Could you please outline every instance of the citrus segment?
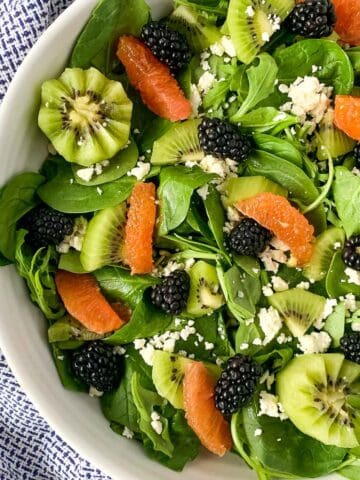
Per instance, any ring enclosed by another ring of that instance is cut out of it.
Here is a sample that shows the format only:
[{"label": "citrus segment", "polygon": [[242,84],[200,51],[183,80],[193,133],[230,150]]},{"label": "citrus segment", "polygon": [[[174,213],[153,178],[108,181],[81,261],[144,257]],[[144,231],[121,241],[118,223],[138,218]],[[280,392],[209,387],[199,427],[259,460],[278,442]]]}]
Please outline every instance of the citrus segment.
[{"label": "citrus segment", "polygon": [[68,313],[85,326],[89,331],[101,334],[109,333],[119,328],[125,323],[112,308],[101,292],[97,281],[93,275],[89,274],[77,274],[61,270],[57,270],[55,279],[58,292]]},{"label": "citrus segment", "polygon": [[121,37],[118,45],[117,56],[123,64],[131,84],[138,90],[145,105],[156,114],[171,121],[175,121],[184,120],[190,117],[192,110],[191,104],[184,94],[175,78],[171,74],[169,68],[163,64],[156,58],[148,47],[135,37],[126,35]]},{"label": "citrus segment", "polygon": [[336,23],[335,28],[336,33],[340,36],[341,40],[352,45],[360,45],[360,7],[359,0],[332,0],[335,7],[336,15],[337,19]]},{"label": "citrus segment", "polygon": [[269,192],[265,192],[241,201],[236,204],[241,213],[256,220],[261,225],[271,231],[277,238],[285,243],[289,248],[294,257],[297,259],[298,265],[306,265],[310,260],[312,255],[314,236],[314,228],[300,211],[292,206],[286,198]]},{"label": "citrus segment", "polygon": [[152,183],[139,183],[135,185],[129,200],[129,206],[125,228],[124,248],[123,253],[124,262],[130,266],[132,274],[143,274],[150,273],[153,268],[152,248],[153,242],[153,235],[156,218],[156,186]]},{"label": "citrus segment", "polygon": [[360,141],[360,97],[355,97],[348,95],[337,95],[335,99],[335,115],[334,120],[337,127],[344,132],[350,137],[356,140]]},{"label": "citrus segment", "polygon": [[219,410],[216,409],[214,400],[215,388],[215,381],[213,376],[208,370],[202,362],[192,362],[185,366],[185,373],[183,383],[183,391],[185,415],[189,425],[199,438],[203,446],[216,455],[222,456],[232,448],[232,439],[230,431],[230,427]]}]

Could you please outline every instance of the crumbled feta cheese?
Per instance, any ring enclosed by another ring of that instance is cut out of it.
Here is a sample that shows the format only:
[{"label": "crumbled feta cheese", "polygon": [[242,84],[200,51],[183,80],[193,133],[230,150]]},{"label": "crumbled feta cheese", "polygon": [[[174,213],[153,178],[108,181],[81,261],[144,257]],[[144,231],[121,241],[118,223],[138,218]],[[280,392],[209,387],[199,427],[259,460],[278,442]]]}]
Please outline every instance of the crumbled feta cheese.
[{"label": "crumbled feta cheese", "polygon": [[262,292],[264,296],[269,297],[273,295],[274,293],[274,292],[271,287],[271,284],[268,284],[262,287]]},{"label": "crumbled feta cheese", "polygon": [[335,250],[337,250],[341,248],[342,246],[341,242],[335,242],[333,246]]},{"label": "crumbled feta cheese", "polygon": [[134,436],[134,432],[129,429],[129,428],[125,426],[123,430],[122,436],[128,439],[132,439]]},{"label": "crumbled feta cheese", "polygon": [[113,348],[113,352],[118,355],[121,356],[125,354],[126,353],[126,349],[123,347],[118,345]]},{"label": "crumbled feta cheese", "polygon": [[280,317],[279,313],[274,307],[270,306],[268,309],[264,308],[261,308],[258,314],[261,329],[264,333],[265,337],[263,341],[263,345],[270,343],[275,337],[282,327],[282,321]]},{"label": "crumbled feta cheese", "polygon": [[160,415],[156,412],[154,410],[151,414],[151,426],[154,431],[160,436],[163,430],[163,426],[162,424]]},{"label": "crumbled feta cheese", "polygon": [[223,36],[221,39],[221,43],[224,49],[224,52],[230,57],[236,57],[236,52],[234,44],[231,39],[231,38],[227,36]]},{"label": "crumbled feta cheese", "polygon": [[201,198],[205,201],[209,193],[209,186],[210,185],[206,184],[202,187],[197,189],[197,192]]},{"label": "crumbled feta cheese", "polygon": [[196,85],[195,84],[191,84],[190,89],[190,100],[189,98],[192,108],[192,117],[197,117],[199,112],[199,107],[201,106],[202,102],[202,98],[198,89]]},{"label": "crumbled feta cheese", "polygon": [[189,259],[187,259],[184,264],[184,270],[188,272],[195,263],[195,259],[191,258]]},{"label": "crumbled feta cheese", "polygon": [[224,55],[225,51],[224,47],[221,42],[216,42],[209,47],[212,54],[222,57]]},{"label": "crumbled feta cheese", "polygon": [[352,170],[352,173],[357,176],[360,176],[360,169],[356,167],[355,166]]},{"label": "crumbled feta cheese", "polygon": [[145,347],[146,341],[145,339],[135,339],[134,342],[134,348],[137,350],[139,350]]},{"label": "crumbled feta cheese", "polygon": [[249,344],[247,343],[242,343],[239,348],[241,350],[247,350],[249,348]]},{"label": "crumbled feta cheese", "polygon": [[275,418],[280,418],[280,420],[284,420],[288,418],[284,411],[283,407],[279,401],[278,402],[278,397],[265,391],[260,391],[260,407],[259,411],[258,416],[266,415]]},{"label": "crumbled feta cheese", "polygon": [[203,169],[202,170],[208,173],[214,173],[218,175],[222,178],[225,178],[229,172],[228,166],[224,160],[214,157],[211,155],[206,155],[200,162],[199,166]]},{"label": "crumbled feta cheese", "polygon": [[89,168],[85,168],[77,170],[77,176],[83,180],[83,181],[88,182],[91,180],[94,174],[94,168],[92,167],[87,167]]},{"label": "crumbled feta cheese", "polygon": [[103,190],[99,187],[96,188],[98,195],[102,196],[101,195],[103,194]]},{"label": "crumbled feta cheese", "polygon": [[204,95],[211,89],[216,79],[215,80],[215,75],[214,75],[206,70],[201,76],[198,83],[198,88],[200,92]]},{"label": "crumbled feta cheese", "polygon": [[255,12],[254,8],[250,5],[246,8],[245,12],[247,16],[251,18],[254,17],[255,13]]},{"label": "crumbled feta cheese", "polygon": [[355,312],[357,308],[356,299],[355,295],[354,295],[350,293],[341,298],[340,296],[340,300],[344,301],[345,307],[349,312]]},{"label": "crumbled feta cheese", "polygon": [[312,65],[312,73],[316,73],[319,69],[320,68],[316,65]]},{"label": "crumbled feta cheese", "polygon": [[287,343],[292,341],[292,337],[290,336],[286,336],[285,333],[281,333],[276,339],[278,344],[282,344]]},{"label": "crumbled feta cheese", "polygon": [[348,278],[348,282],[356,285],[360,285],[360,272],[356,270],[349,267],[348,266],[345,270],[345,274],[346,274]]},{"label": "crumbled feta cheese", "polygon": [[284,84],[279,84],[278,87],[279,91],[284,94],[289,92],[289,88],[288,85]]},{"label": "crumbled feta cheese", "polygon": [[245,320],[245,325],[248,326],[254,323],[254,318],[250,318]]},{"label": "crumbled feta cheese", "polygon": [[279,267],[279,263],[283,263],[283,264],[287,263],[288,259],[286,252],[289,252],[289,247],[279,240],[274,237],[266,248],[259,256],[260,259],[264,265],[266,271],[270,271],[276,273],[277,273]]},{"label": "crumbled feta cheese", "polygon": [[260,436],[261,436],[263,432],[262,429],[259,428],[255,430],[254,435],[255,437]]},{"label": "crumbled feta cheese", "polygon": [[310,286],[310,283],[306,281],[303,281],[298,284],[297,284],[296,288],[299,288],[305,290],[309,290]]},{"label": "crumbled feta cheese", "polygon": [[92,397],[99,397],[103,396],[103,394],[104,392],[97,390],[95,387],[91,386],[90,385],[89,392],[89,396]]},{"label": "crumbled feta cheese", "polygon": [[87,227],[87,220],[83,217],[79,217],[75,219],[73,229],[70,235],[66,235],[61,243],[55,247],[58,253],[68,253],[71,247],[78,251],[81,251],[83,242]]},{"label": "crumbled feta cheese", "polygon": [[252,343],[254,344],[252,345],[259,346],[263,344],[263,343],[261,339],[261,338],[258,337],[254,339]]},{"label": "crumbled feta cheese", "polygon": [[359,332],[360,332],[360,322],[352,322],[351,325],[352,331]]},{"label": "crumbled feta cheese", "polygon": [[173,272],[177,270],[182,270],[184,269],[184,265],[175,261],[171,260],[170,260],[162,270],[161,274],[166,277],[170,275]]},{"label": "crumbled feta cheese", "polygon": [[270,40],[270,36],[268,32],[263,32],[261,36],[262,40],[265,42],[269,42]]},{"label": "crumbled feta cheese", "polygon": [[190,336],[195,334],[196,333],[196,329],[193,327],[191,327],[187,325],[180,331],[180,337],[185,341],[187,341],[189,337]]},{"label": "crumbled feta cheese", "polygon": [[210,350],[214,349],[215,346],[214,343],[205,341],[205,350]]},{"label": "crumbled feta cheese", "polygon": [[274,374],[270,374],[269,370],[266,370],[264,374],[261,376],[260,380],[260,384],[266,384],[266,387],[269,391],[275,380],[275,376]]},{"label": "crumbled feta cheese", "polygon": [[129,176],[135,176],[138,180],[142,180],[149,172],[151,167],[150,163],[146,163],[141,161],[139,161],[135,167],[126,174]]},{"label": "crumbled feta cheese", "polygon": [[326,352],[329,348],[331,344],[332,340],[328,333],[324,332],[313,332],[310,334],[299,337],[299,344],[298,346],[300,350],[304,352],[304,354],[311,354],[322,353]]},{"label": "crumbled feta cheese", "polygon": [[272,284],[275,291],[278,292],[284,291],[289,289],[289,287],[288,283],[278,276],[272,276],[271,279]]}]

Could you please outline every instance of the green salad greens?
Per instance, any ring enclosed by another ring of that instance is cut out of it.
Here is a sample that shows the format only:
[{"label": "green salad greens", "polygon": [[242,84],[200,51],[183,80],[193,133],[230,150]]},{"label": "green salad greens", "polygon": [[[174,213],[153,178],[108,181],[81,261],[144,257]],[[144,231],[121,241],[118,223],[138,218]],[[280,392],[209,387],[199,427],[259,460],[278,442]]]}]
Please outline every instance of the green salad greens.
[{"label": "green salad greens", "polygon": [[[39,173],[20,173],[0,190],[0,266],[13,265],[27,284],[31,301],[37,305],[48,322],[48,341],[63,387],[95,396],[114,433],[141,443],[148,457],[178,472],[199,455],[202,446],[217,456],[235,453],[263,480],[318,478],[334,472],[351,480],[360,479],[360,158],[359,41],[350,36],[356,16],[339,10],[336,0],[174,0],[161,20],[153,21],[146,0],[99,0],[70,54],[68,68],[58,77],[42,84],[38,123],[49,142],[49,153]],[[340,26],[349,22],[348,36]]]}]

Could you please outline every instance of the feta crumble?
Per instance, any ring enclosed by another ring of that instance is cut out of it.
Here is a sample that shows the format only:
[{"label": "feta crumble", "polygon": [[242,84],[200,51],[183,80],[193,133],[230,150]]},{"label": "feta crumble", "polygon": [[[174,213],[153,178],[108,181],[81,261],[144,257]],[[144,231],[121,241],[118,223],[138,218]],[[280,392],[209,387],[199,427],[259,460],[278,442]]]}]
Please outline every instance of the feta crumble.
[{"label": "feta crumble", "polygon": [[332,342],[331,338],[329,334],[325,332],[313,332],[310,334],[299,337],[299,343],[298,348],[305,354],[311,354],[322,353],[326,352],[329,348]]},{"label": "feta crumble", "polygon": [[204,95],[211,89],[216,79],[214,75],[208,71],[205,71],[201,76],[198,83],[198,91]]},{"label": "feta crumble", "polygon": [[260,408],[258,416],[262,416],[264,415],[269,416],[274,418],[278,418],[282,421],[287,419],[289,417],[285,413],[283,407],[279,401],[278,402],[278,397],[263,390],[260,393]]},{"label": "feta crumble", "polygon": [[197,189],[197,192],[200,197],[205,201],[209,193],[209,186],[210,185],[206,184],[202,187]]},{"label": "feta crumble", "polygon": [[202,98],[199,91],[197,86],[195,84],[191,84],[190,89],[190,100],[189,98],[192,108],[192,117],[197,117],[199,113],[199,109],[202,103]]},{"label": "feta crumble", "polygon": [[261,377],[259,382],[261,383],[259,384],[266,384],[266,387],[269,391],[275,380],[275,376],[274,374],[270,374],[269,370],[266,370],[264,374]]},{"label": "feta crumble", "polygon": [[150,163],[146,163],[141,161],[138,161],[137,165],[131,170],[126,174],[129,176],[135,176],[139,181],[143,179],[150,171],[151,167]]},{"label": "feta crumble", "polygon": [[71,247],[72,248],[79,252],[82,250],[82,246],[87,227],[87,220],[83,217],[79,217],[75,219],[74,224],[73,230],[70,235],[66,235],[61,243],[55,247],[58,253],[68,253]]},{"label": "feta crumble", "polygon": [[269,308],[261,308],[258,314],[259,321],[261,329],[264,333],[265,337],[263,341],[263,345],[266,345],[272,341],[276,336],[282,327],[282,321],[280,317],[279,313],[274,307],[270,306]]},{"label": "feta crumble", "polygon": [[360,272],[353,269],[349,267],[348,266],[345,270],[345,274],[346,274],[348,278],[348,282],[356,285],[360,285]]},{"label": "feta crumble", "polygon": [[264,296],[269,297],[273,295],[274,294],[274,290],[273,292],[271,284],[268,284],[262,287],[262,292]]},{"label": "feta crumble", "polygon": [[250,5],[246,8],[245,12],[247,16],[251,18],[254,17],[255,13],[255,12],[254,8]]},{"label": "feta crumble", "polygon": [[89,392],[89,396],[92,397],[102,397],[104,392],[97,390],[95,387],[91,386],[90,385]]},{"label": "feta crumble", "polygon": [[162,424],[160,415],[155,411],[154,410],[151,414],[151,426],[154,431],[160,436],[163,430],[163,426]]},{"label": "feta crumble", "polygon": [[255,437],[260,436],[261,436],[263,432],[262,429],[259,428],[255,430],[254,435]]},{"label": "feta crumble", "polygon": [[123,430],[122,436],[128,439],[132,439],[134,436],[134,432],[129,429],[129,428],[125,426]]},{"label": "feta crumble", "polygon": [[271,282],[275,291],[278,292],[284,291],[289,289],[289,286],[287,282],[280,277],[278,276],[272,276],[271,278]]}]

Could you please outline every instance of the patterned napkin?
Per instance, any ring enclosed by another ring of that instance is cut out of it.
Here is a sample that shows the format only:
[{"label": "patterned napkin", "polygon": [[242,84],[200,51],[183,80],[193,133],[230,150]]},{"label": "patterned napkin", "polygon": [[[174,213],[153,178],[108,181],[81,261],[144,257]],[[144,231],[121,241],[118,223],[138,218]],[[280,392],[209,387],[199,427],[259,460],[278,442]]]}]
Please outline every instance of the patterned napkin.
[{"label": "patterned napkin", "polygon": [[[0,351],[0,480],[78,480],[82,479],[97,480],[111,480],[93,467],[69,447],[49,426],[39,415],[16,381]],[[66,7],[70,5],[73,0],[0,0],[0,101],[4,96],[9,83],[23,59],[36,40]]]}]

